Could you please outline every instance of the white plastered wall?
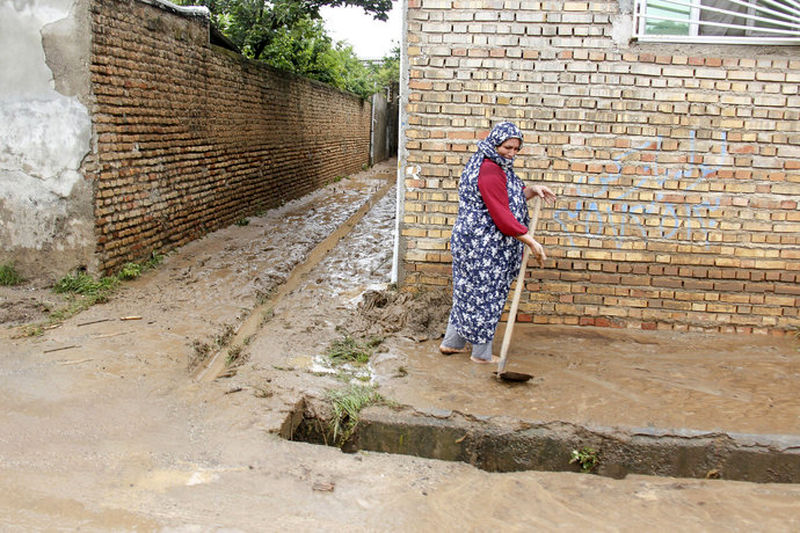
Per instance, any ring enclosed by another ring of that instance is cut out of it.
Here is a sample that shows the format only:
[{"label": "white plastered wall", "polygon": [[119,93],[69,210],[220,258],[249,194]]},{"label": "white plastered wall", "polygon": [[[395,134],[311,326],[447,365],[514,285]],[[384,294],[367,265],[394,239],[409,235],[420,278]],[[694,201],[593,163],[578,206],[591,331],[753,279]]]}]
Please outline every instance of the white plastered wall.
[{"label": "white plastered wall", "polygon": [[90,31],[88,20],[88,9],[82,1],[56,0],[0,0],[0,263],[12,263],[28,278],[54,278],[77,266],[93,267],[94,242],[93,205],[90,185],[80,172],[81,164],[91,147],[91,119],[87,108]]}]

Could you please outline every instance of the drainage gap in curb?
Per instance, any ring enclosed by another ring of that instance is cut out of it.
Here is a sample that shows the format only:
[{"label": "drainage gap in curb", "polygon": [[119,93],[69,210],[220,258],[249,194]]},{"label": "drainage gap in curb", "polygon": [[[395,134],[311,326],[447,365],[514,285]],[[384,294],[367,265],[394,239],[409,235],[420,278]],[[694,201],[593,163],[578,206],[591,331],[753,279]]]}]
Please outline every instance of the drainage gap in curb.
[{"label": "drainage gap in curb", "polygon": [[[345,453],[364,450],[464,462],[490,472],[510,472],[523,470],[589,472],[615,478],[624,478],[628,473],[673,477],[706,478],[761,482],[800,483],[800,435],[754,435],[686,430],[630,429],[587,427],[563,422],[540,423],[488,418],[480,419],[449,411],[427,415],[410,409],[373,406],[361,412],[355,432],[340,446]],[[283,424],[281,436],[289,440],[334,445],[330,429],[330,408],[319,401],[306,398],[299,402]]]}]

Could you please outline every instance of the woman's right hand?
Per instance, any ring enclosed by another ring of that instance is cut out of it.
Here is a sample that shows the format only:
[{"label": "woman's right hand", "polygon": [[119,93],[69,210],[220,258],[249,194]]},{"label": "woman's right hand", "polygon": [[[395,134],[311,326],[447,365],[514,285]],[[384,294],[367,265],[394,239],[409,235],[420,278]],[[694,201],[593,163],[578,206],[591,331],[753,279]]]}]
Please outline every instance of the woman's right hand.
[{"label": "woman's right hand", "polygon": [[535,240],[531,236],[531,242],[529,243],[529,247],[532,254],[540,267],[544,267],[544,262],[547,258],[545,251],[542,245]]},{"label": "woman's right hand", "polygon": [[520,241],[529,247],[531,253],[540,267],[544,267],[544,262],[547,258],[546,254],[542,245],[536,241],[530,233],[526,233],[516,237]]}]

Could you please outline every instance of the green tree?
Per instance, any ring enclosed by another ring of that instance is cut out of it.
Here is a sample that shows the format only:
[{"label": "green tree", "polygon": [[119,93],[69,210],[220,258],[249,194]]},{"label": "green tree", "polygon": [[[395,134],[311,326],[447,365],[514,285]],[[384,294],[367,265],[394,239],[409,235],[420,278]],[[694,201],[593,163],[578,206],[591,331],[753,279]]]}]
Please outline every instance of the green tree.
[{"label": "green tree", "polygon": [[321,57],[334,45],[325,31],[321,20],[316,20],[309,17],[304,17],[295,22],[293,26],[277,30],[262,54],[261,60],[277,68],[318,79],[329,83],[333,80],[323,79],[325,74],[320,67]]},{"label": "green tree", "polygon": [[370,63],[369,67],[373,78],[378,88],[387,87],[399,82],[400,57],[401,51],[399,46],[396,46],[391,52],[379,61]]},{"label": "green tree", "polygon": [[193,3],[208,7],[211,13],[212,21],[245,55],[254,59],[260,59],[267,48],[282,31],[289,30],[303,19],[320,20],[320,7],[359,6],[376,19],[386,21],[392,6],[392,0],[210,0],[197,0]]},{"label": "green tree", "polygon": [[366,98],[399,80],[399,47],[381,61],[363,62],[358,58],[350,45],[344,42],[334,43],[327,34],[318,10],[323,6],[359,6],[379,20],[386,20],[393,0],[277,0],[269,2],[262,0],[179,0],[185,4],[189,3],[206,5],[211,12],[211,21],[245,56],[264,62],[277,68],[315,79]]},{"label": "green tree", "polygon": [[261,60],[277,68],[315,79],[366,98],[381,90],[386,75],[380,68],[381,62],[377,62],[378,66],[360,61],[349,44],[342,42],[333,43],[327,34],[321,21],[306,17],[299,20],[291,27],[278,30],[264,51]]}]

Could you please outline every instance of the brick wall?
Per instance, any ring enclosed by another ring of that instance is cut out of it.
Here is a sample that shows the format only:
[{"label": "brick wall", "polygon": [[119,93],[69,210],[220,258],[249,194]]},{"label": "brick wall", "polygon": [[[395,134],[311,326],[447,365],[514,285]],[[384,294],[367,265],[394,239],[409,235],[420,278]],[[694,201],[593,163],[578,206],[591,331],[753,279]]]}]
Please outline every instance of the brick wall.
[{"label": "brick wall", "polygon": [[92,34],[91,88],[94,101],[92,112],[96,148],[83,166],[83,173],[94,182],[97,252],[102,269],[111,271],[125,261],[144,259],[152,250],[166,251],[263,209],[274,207],[329,183],[337,177],[357,172],[369,162],[370,104],[354,96],[313,81],[286,74],[209,45],[209,26],[204,16],[185,16],[158,5],[132,0],[95,0],[92,6]]},{"label": "brick wall", "polygon": [[519,321],[662,329],[738,331],[778,334],[800,326],[800,91],[799,47],[774,47],[636,44],[618,36],[631,22],[614,1],[568,2],[408,0],[408,48],[409,70],[404,147],[405,203],[401,230],[403,255],[400,274],[409,285],[447,285],[450,281],[448,240],[457,209],[457,180],[477,141],[498,121],[513,120],[526,132],[525,145],[515,167],[523,179],[547,184],[560,194],[555,208],[544,209],[538,232],[551,257],[546,269],[529,268]]}]

